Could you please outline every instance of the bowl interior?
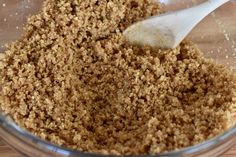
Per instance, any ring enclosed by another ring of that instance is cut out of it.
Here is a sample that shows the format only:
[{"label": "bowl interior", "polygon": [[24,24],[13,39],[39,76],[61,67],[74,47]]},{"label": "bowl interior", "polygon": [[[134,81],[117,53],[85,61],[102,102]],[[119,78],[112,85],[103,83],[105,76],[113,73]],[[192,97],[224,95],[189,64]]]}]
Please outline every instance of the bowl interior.
[{"label": "bowl interior", "polygon": [[17,39],[20,35],[22,31],[22,29],[26,21],[26,18],[30,15],[37,13],[40,9],[42,4],[42,0],[0,0],[0,52],[4,51],[5,47],[5,44],[9,43]]},{"label": "bowl interior", "polygon": [[[236,72],[236,19],[236,5],[236,1],[231,1],[219,8],[208,16],[189,34],[188,38],[197,44],[204,53],[206,57],[214,59],[217,63],[225,65],[229,67],[232,71]],[[166,4],[166,10],[170,10],[172,11],[183,8],[189,7],[207,0],[162,0],[162,2]]]},{"label": "bowl interior", "polygon": [[[232,20],[236,18],[236,2],[232,0],[232,1],[224,5],[208,16],[189,34],[188,38],[196,43],[204,53],[206,57],[213,58],[217,62],[225,65],[229,67],[232,71],[236,72],[236,20]],[[0,52],[4,51],[4,46],[5,44],[15,40],[19,37],[23,26],[26,21],[26,17],[33,14],[37,13],[41,7],[43,0],[29,0],[0,0]],[[187,8],[205,1],[207,0],[158,0],[166,5],[164,9],[172,11],[179,9]]]},{"label": "bowl interior", "polygon": [[[229,67],[229,69],[236,73],[236,19],[236,1],[231,1],[218,9],[207,17],[189,34],[188,38],[197,44],[204,53],[206,57],[214,59],[218,63],[223,64]],[[42,0],[0,0],[0,52],[4,51],[5,47],[4,45],[13,41],[19,38],[21,32],[24,25],[26,21],[26,17],[30,15],[38,12],[42,4]],[[204,1],[205,0],[159,0],[166,4],[165,8],[172,11],[183,8],[189,7]]]}]

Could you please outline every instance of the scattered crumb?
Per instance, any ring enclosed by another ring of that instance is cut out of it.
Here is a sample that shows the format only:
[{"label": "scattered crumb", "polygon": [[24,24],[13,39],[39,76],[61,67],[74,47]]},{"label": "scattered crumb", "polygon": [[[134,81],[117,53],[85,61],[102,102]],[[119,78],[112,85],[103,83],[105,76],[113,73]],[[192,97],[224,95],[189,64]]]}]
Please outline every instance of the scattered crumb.
[{"label": "scattered crumb", "polygon": [[29,18],[22,37],[14,43],[10,44],[7,51],[0,56],[0,83],[1,87],[0,98],[1,109],[8,115],[14,119],[17,124],[39,137],[59,145],[82,151],[103,154],[130,155],[145,154],[155,154],[170,151],[197,144],[222,133],[234,123],[232,114],[236,103],[236,80],[235,75],[221,65],[217,65],[211,60],[204,58],[202,52],[192,43],[188,41],[182,42],[176,49],[170,50],[153,49],[149,47],[138,47],[127,44],[123,38],[122,33],[132,23],[162,12],[160,4],[154,4],[149,0],[88,0],[84,1],[54,0],[45,0],[41,13]]}]

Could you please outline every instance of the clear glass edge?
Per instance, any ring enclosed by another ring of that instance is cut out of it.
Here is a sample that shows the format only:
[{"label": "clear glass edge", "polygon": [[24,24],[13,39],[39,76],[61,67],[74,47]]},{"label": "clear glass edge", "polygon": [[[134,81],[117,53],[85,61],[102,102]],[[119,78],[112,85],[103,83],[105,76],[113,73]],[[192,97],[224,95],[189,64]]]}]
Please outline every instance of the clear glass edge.
[{"label": "clear glass edge", "polygon": [[[56,154],[65,156],[74,157],[78,156],[95,157],[108,157],[106,156],[116,157],[116,155],[108,155],[96,154],[78,151],[67,148],[62,147],[43,140],[22,129],[7,117],[1,113],[0,114],[0,128],[4,131],[10,134],[16,138],[19,138],[22,142],[30,147],[36,147],[45,153],[50,152],[56,153]],[[223,144],[233,139],[233,137],[236,137],[236,126],[233,126],[232,128],[226,131],[222,134],[218,136],[199,144],[178,150],[160,154],[152,155],[139,155],[133,156],[135,155],[125,156],[128,157],[170,157],[185,156],[200,155],[213,149],[218,147]]]}]

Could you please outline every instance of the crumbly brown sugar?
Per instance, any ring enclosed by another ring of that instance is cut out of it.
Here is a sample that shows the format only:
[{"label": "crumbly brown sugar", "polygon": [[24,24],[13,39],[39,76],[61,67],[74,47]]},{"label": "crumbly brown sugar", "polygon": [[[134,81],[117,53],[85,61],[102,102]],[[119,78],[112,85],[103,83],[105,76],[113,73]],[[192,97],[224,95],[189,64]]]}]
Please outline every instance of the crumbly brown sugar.
[{"label": "crumbly brown sugar", "polygon": [[83,151],[96,153],[126,155],[133,154],[154,154],[178,149],[200,143],[225,131],[232,122],[232,115],[236,101],[236,77],[224,67],[216,64],[210,60],[203,58],[202,52],[191,42],[185,41],[174,50],[160,50],[143,47],[132,46],[126,43],[122,36],[122,31],[131,24],[154,14],[162,13],[160,4],[154,4],[149,0],[45,0],[42,10],[39,14],[30,17],[21,38],[9,46],[1,63],[1,88],[0,97],[1,109],[15,120],[17,124],[39,137],[52,142],[56,144]]}]

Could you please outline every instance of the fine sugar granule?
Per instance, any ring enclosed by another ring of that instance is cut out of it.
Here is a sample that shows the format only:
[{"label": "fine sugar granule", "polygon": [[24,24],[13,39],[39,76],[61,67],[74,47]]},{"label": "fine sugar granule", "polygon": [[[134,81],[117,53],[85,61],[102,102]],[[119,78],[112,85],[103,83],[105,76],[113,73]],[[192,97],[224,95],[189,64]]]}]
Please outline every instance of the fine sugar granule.
[{"label": "fine sugar granule", "polygon": [[10,116],[18,125],[41,138],[66,147],[82,151],[106,154],[128,155],[143,154],[155,154],[178,149],[196,144],[218,135],[230,127],[233,122],[233,113],[236,102],[236,77],[224,67],[204,58],[202,52],[192,43],[188,41],[182,42],[176,49],[170,50],[153,49],[149,47],[141,47],[129,45],[123,38],[122,33],[129,25],[150,16],[162,13],[161,4],[153,4],[150,0],[45,0],[41,12],[29,18],[23,34],[20,39],[10,45],[4,55],[1,55],[0,69],[1,79],[0,106],[4,113]]}]

